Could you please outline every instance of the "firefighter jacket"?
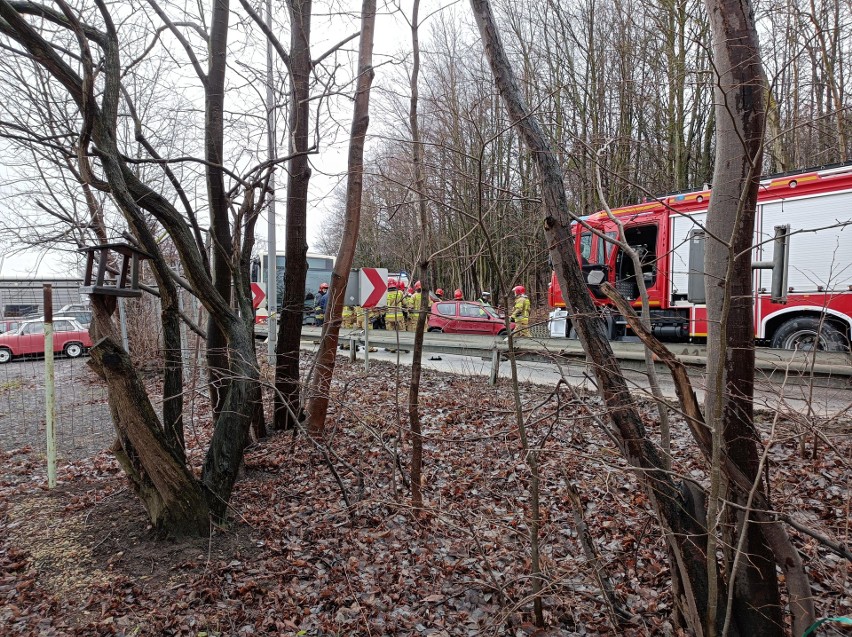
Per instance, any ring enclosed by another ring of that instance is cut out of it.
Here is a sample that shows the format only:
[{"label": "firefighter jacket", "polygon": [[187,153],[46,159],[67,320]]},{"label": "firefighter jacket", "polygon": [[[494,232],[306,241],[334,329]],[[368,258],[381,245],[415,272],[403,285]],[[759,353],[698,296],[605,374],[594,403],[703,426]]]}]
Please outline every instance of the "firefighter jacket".
[{"label": "firefighter jacket", "polygon": [[416,291],[413,295],[407,298],[408,304],[409,309],[415,312],[419,311],[421,303],[422,294],[420,291]]},{"label": "firefighter jacket", "polygon": [[402,308],[403,306],[404,292],[397,290],[391,290],[387,295],[387,310],[385,316],[386,320],[395,321],[403,321],[403,316]]},{"label": "firefighter jacket", "polygon": [[530,300],[526,295],[522,294],[517,297],[512,311],[511,318],[514,319],[528,319],[530,312]]},{"label": "firefighter jacket", "polygon": [[315,319],[319,321],[323,321],[325,314],[328,297],[328,293],[318,293],[315,303],[314,314]]}]

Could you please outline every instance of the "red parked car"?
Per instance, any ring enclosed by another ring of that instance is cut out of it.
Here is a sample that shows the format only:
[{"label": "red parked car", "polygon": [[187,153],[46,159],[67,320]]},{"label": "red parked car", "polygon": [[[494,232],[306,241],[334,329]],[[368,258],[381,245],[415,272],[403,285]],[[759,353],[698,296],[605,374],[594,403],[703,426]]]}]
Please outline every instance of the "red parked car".
[{"label": "red parked car", "polygon": [[[469,334],[506,335],[507,331],[505,325],[504,319],[500,317],[495,309],[490,306],[468,301],[440,301],[433,303],[428,320],[428,332],[443,332],[453,334]],[[511,329],[515,330],[515,324],[511,323]]]},{"label": "red parked car", "polygon": [[[44,355],[44,323],[42,319],[25,321],[16,330],[0,334],[0,364],[6,363],[19,356],[36,355]],[[88,331],[74,319],[70,317],[54,317],[54,352],[63,353],[72,359],[81,356],[92,344]]]}]

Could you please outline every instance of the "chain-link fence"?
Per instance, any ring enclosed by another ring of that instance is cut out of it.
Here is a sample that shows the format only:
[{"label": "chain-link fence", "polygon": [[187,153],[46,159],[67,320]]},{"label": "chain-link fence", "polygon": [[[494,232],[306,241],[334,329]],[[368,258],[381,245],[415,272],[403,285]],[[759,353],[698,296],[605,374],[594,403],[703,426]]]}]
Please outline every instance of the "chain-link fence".
[{"label": "chain-link fence", "polygon": [[[109,410],[105,385],[88,367],[86,357],[71,359],[59,357],[55,362],[55,388],[57,452],[60,459],[74,460],[90,456],[111,445],[115,435]],[[46,448],[45,415],[45,364],[43,359],[17,359],[0,366],[0,448],[6,451],[28,446],[43,454]]]}]

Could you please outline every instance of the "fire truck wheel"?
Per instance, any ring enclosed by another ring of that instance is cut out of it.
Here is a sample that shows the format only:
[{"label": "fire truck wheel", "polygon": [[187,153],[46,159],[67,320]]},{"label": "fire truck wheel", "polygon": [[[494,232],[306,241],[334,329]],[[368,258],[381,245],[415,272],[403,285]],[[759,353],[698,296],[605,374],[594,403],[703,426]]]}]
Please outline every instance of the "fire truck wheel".
[{"label": "fire truck wheel", "polygon": [[833,324],[815,317],[797,317],[789,320],[780,326],[772,338],[771,344],[773,348],[793,350],[810,351],[814,349],[822,351],[846,351],[848,347],[848,342],[843,332]]}]

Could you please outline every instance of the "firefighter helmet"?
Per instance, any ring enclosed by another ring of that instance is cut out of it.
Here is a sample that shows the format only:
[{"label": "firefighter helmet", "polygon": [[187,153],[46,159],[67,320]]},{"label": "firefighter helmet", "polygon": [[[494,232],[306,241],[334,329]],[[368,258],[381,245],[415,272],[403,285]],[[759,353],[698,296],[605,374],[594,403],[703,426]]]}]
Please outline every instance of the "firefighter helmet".
[{"label": "firefighter helmet", "polygon": [[462,300],[463,298],[463,293],[461,289],[456,289],[454,292],[454,299],[458,300]]},{"label": "firefighter helmet", "polygon": [[389,277],[388,280],[387,285],[388,289],[396,289],[397,285],[397,279],[393,277]]},{"label": "firefighter helmet", "polygon": [[320,291],[327,290],[328,290],[329,286],[330,285],[326,282],[324,282],[320,284],[319,289]]},{"label": "firefighter helmet", "polygon": [[417,281],[416,281],[414,285],[414,289],[419,292],[422,288],[421,282],[419,280]]},{"label": "firefighter helmet", "polygon": [[520,295],[525,294],[525,287],[521,285],[519,285],[515,287],[514,286],[513,291],[515,295]]},{"label": "firefighter helmet", "polygon": [[443,298],[444,293],[443,289],[439,288],[438,287],[435,291],[436,296]]}]

